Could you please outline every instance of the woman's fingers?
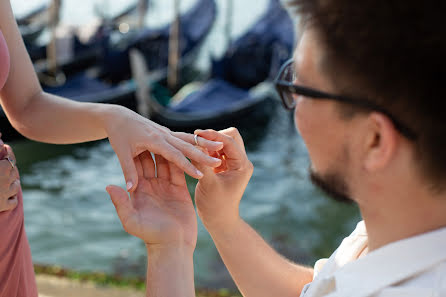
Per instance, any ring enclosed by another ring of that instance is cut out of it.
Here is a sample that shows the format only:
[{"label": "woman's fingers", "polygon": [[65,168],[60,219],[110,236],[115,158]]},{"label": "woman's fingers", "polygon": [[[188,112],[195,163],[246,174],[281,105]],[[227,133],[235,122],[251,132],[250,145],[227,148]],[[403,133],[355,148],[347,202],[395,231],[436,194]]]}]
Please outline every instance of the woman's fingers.
[{"label": "woman's fingers", "polygon": [[[218,158],[214,158],[203,152],[199,149],[193,145],[183,141],[180,139],[173,137],[172,138],[168,140],[170,144],[175,147],[179,150],[186,156],[190,159],[208,166],[212,167],[216,167],[220,166],[221,162]],[[202,137],[200,141],[200,142],[204,142]]]},{"label": "woman's fingers", "polygon": [[123,172],[125,178],[127,191],[132,192],[136,189],[138,182],[138,173],[136,167],[134,158],[131,151],[130,151],[126,149],[122,150],[115,150],[115,151],[117,155]]},{"label": "woman's fingers", "polygon": [[12,168],[12,167],[10,163],[7,159],[2,159],[4,160],[0,160],[0,178],[9,179],[9,178],[14,171],[15,168]]},{"label": "woman's fingers", "polygon": [[13,196],[5,199],[0,199],[0,212],[5,211],[13,210],[18,204],[18,196],[16,195]]},{"label": "woman's fingers", "polygon": [[9,180],[8,178],[9,183],[11,183],[16,180],[19,179],[19,174],[17,168],[15,168],[10,171]]},{"label": "woman's fingers", "polygon": [[[161,155],[166,159],[171,162],[175,164],[185,172],[191,176],[198,179],[202,178],[203,174],[193,165],[187,160],[183,153],[173,146],[167,142],[160,146],[158,151],[154,151],[155,154]],[[158,167],[158,162],[157,165]]]},{"label": "woman's fingers", "polygon": [[7,189],[6,196],[8,197],[12,197],[18,194],[21,188],[20,181],[20,180],[16,179],[18,180],[13,181],[10,185],[8,191]]},{"label": "woman's fingers", "polygon": [[[223,147],[223,143],[217,141],[217,142],[198,137],[198,145],[208,150],[209,151],[217,151],[222,149]],[[192,145],[196,145],[194,135],[192,134],[180,132],[171,132],[172,135]]]}]

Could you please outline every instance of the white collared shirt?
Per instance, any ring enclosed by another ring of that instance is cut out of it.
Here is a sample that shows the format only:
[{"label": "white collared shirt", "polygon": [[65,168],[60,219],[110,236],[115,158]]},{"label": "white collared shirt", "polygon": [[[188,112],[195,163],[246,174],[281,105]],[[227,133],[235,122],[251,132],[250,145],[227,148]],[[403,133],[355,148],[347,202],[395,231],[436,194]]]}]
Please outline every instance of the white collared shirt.
[{"label": "white collared shirt", "polygon": [[362,257],[358,258],[361,253],[367,246],[367,233],[364,222],[362,220],[351,235],[343,240],[339,247],[328,260],[324,259],[316,262],[314,280],[303,289],[301,297],[429,297],[446,297],[446,227],[389,244],[371,252]]}]

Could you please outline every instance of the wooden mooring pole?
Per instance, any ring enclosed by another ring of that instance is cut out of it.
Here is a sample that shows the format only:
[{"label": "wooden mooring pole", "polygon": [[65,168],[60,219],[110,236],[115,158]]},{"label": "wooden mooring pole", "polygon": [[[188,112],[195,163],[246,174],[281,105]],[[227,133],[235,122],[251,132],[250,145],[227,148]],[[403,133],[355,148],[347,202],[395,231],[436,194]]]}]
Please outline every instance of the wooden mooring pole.
[{"label": "wooden mooring pole", "polygon": [[180,0],[174,0],[174,10],[175,18],[173,23],[172,23],[169,40],[168,73],[168,87],[172,90],[176,90],[180,79],[179,74],[180,50]]},{"label": "wooden mooring pole", "polygon": [[148,0],[139,0],[138,5],[138,29],[142,29],[144,27],[145,23],[145,18],[148,8]]},{"label": "wooden mooring pole", "polygon": [[47,47],[47,58],[48,68],[50,73],[55,75],[57,68],[57,59],[56,36],[56,30],[60,20],[60,14],[61,0],[53,0],[50,7],[49,16],[49,26],[51,33],[51,39]]},{"label": "wooden mooring pole", "polygon": [[232,36],[232,32],[233,12],[233,0],[226,0],[226,6],[227,4],[226,11],[226,17],[225,32],[227,47],[225,48],[229,48],[232,40],[231,34]]}]

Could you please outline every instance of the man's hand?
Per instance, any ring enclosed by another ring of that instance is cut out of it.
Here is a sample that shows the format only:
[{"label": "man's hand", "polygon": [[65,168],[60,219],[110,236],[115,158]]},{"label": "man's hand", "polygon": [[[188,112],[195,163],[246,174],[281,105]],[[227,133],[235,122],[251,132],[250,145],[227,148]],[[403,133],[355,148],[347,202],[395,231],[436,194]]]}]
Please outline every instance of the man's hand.
[{"label": "man's hand", "polygon": [[150,153],[145,152],[137,157],[135,161],[139,181],[136,190],[132,193],[129,199],[126,191],[116,186],[108,186],[107,190],[116,208],[118,215],[125,230],[129,233],[142,239],[146,244],[148,256],[147,271],[147,297],[175,297],[179,296],[190,297],[195,296],[193,266],[193,253],[197,238],[197,219],[190,195],[187,188],[184,174],[182,170],[172,163],[167,161],[161,156],[156,155],[156,172],[154,162]]},{"label": "man's hand", "polygon": [[108,186],[107,191],[110,195],[122,224],[127,232],[142,239],[148,247],[179,247],[195,248],[197,237],[197,224],[196,215],[190,195],[188,191],[184,174],[177,166],[157,154],[156,159],[156,168],[157,176],[155,176],[155,166],[151,154],[146,152],[135,158],[135,162],[139,181],[137,188],[130,196],[130,201],[125,190],[115,186]]},{"label": "man's hand", "polygon": [[248,159],[245,150],[243,140],[236,128],[230,128],[219,132],[212,130],[198,130],[194,133],[205,139],[213,141],[223,142],[224,146],[223,149],[216,152],[211,152],[210,155],[222,160],[222,165],[214,169],[199,164],[195,164],[204,174],[203,178],[199,180],[195,192],[195,200],[199,214],[206,228],[227,228],[239,219],[239,204],[253,171],[253,165]]}]

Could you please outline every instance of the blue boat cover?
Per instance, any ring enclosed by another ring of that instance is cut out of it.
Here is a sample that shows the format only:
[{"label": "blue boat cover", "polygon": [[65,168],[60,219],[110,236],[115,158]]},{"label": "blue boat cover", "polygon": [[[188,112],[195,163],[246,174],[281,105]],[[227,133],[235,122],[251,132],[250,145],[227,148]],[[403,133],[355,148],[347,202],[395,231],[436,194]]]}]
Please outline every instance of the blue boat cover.
[{"label": "blue boat cover", "polygon": [[[129,52],[131,48],[138,48],[145,56],[148,68],[151,71],[158,69],[166,68],[168,64],[168,49],[170,30],[170,24],[160,28],[155,29],[151,28],[147,28],[138,33],[130,40],[123,40],[119,50],[113,49],[108,50],[105,54],[104,73],[108,73],[112,78],[112,80],[121,80],[123,73],[130,73]],[[202,42],[209,32],[216,17],[216,5],[214,0],[198,0],[190,10],[180,16],[180,46],[181,56],[184,56]]]},{"label": "blue boat cover", "polygon": [[[147,60],[150,70],[167,67],[168,59],[168,43],[170,28],[170,24],[160,29],[146,29],[136,35],[130,43],[125,43],[123,50],[114,49],[108,49],[104,59],[104,67],[100,73],[105,73],[107,78],[112,84],[108,84],[98,79],[90,77],[85,73],[82,73],[70,78],[64,85],[56,88],[45,87],[44,91],[57,95],[77,100],[95,102],[95,93],[103,92],[111,90],[116,87],[116,83],[128,78],[122,75],[130,76],[129,59],[128,60],[129,49],[133,47],[137,47],[142,50]],[[199,44],[205,37],[215,18],[216,10],[216,6],[214,0],[198,0],[194,7],[181,16],[182,55],[186,54]]]},{"label": "blue boat cover", "polygon": [[[97,79],[89,77],[84,73],[82,73],[72,77],[63,85],[59,87],[51,87],[45,88],[46,92],[60,96],[72,99],[78,99],[87,94],[91,95],[90,98],[94,98],[94,95],[105,91],[113,89],[113,86],[107,84]],[[95,102],[90,99],[89,101]]]},{"label": "blue boat cover", "polygon": [[248,91],[238,88],[220,79],[212,79],[206,83],[204,87],[199,90],[194,92],[189,95],[182,101],[176,105],[169,108],[172,111],[184,113],[204,113],[209,114],[227,111],[243,102],[254,100],[250,95]]},{"label": "blue boat cover", "polygon": [[282,6],[279,0],[271,0],[266,11],[256,24],[255,24],[243,35],[232,43],[221,60],[213,62],[213,77],[218,77],[228,81],[242,88],[250,88],[265,80],[273,78],[283,62],[284,62],[291,56],[294,44],[294,28],[293,23],[288,13]]}]

